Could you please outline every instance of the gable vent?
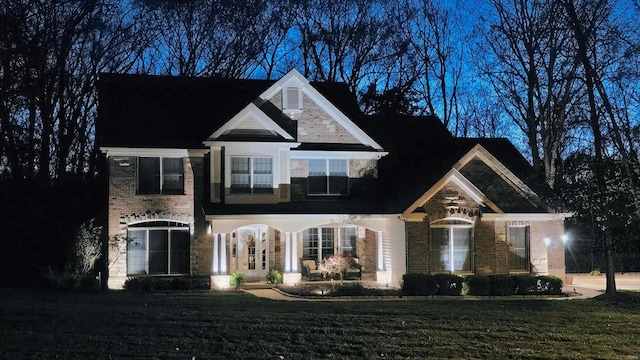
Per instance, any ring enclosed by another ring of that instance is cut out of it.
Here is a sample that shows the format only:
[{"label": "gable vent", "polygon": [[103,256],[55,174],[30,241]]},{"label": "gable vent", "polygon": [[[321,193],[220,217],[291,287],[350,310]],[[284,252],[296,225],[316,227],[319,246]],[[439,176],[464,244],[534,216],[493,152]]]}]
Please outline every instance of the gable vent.
[{"label": "gable vent", "polygon": [[289,87],[285,89],[283,96],[283,110],[288,111],[302,111],[302,96],[300,89],[295,87]]}]

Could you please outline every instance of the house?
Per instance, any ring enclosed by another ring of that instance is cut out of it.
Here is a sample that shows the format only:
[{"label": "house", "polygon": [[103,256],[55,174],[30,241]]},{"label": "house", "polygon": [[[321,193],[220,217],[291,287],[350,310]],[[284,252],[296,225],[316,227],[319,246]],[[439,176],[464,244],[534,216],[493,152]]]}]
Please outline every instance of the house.
[{"label": "house", "polygon": [[407,272],[477,274],[537,273],[564,276],[564,220],[569,214],[554,212],[539,198],[535,181],[529,180],[530,165],[507,139],[455,139],[436,117],[397,116],[385,118],[363,115],[346,84],[310,82],[294,69],[277,81],[102,74],[99,83],[99,113],[95,136],[108,170],[108,231],[110,245],[108,287],[119,288],[130,275],[187,275],[210,276],[212,287],[227,287],[230,273],[236,270],[255,280],[262,280],[270,269],[282,271],[285,284],[300,283],[302,260],[316,260],[339,253],[355,257],[361,266],[363,279],[397,287]]}]

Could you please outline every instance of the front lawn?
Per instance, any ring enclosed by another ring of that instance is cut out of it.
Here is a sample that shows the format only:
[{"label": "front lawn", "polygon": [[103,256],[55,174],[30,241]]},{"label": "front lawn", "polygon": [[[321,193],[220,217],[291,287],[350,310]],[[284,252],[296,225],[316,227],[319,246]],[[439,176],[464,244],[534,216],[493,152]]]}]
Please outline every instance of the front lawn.
[{"label": "front lawn", "polygon": [[310,302],[270,301],[239,292],[152,293],[148,294],[113,292],[90,294],[74,294],[2,289],[0,293],[0,358],[5,359],[157,359],[279,359],[410,358],[511,359],[522,358],[545,359],[637,359],[640,352],[640,293],[628,293],[609,299],[579,300],[429,300]]}]

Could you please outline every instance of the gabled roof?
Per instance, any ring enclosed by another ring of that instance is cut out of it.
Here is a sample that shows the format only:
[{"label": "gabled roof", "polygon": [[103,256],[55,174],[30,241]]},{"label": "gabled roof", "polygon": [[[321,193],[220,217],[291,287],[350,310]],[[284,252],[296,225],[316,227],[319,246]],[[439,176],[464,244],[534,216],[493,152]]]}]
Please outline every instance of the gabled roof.
[{"label": "gabled roof", "polygon": [[281,141],[295,141],[296,129],[295,123],[278,111],[276,112],[270,111],[273,106],[270,102],[263,102],[259,107],[252,103],[249,104],[237,114],[209,136],[207,140],[244,141],[258,136],[264,140]]},{"label": "gabled roof", "polygon": [[[273,80],[233,79],[215,77],[201,78],[196,77],[114,74],[100,74],[98,85],[99,106],[96,127],[96,142],[99,147],[189,148],[194,149],[203,148],[202,142],[231,119],[252,103],[265,114],[285,132],[296,138],[296,124],[271,103],[260,99],[262,93],[278,82]],[[355,96],[344,83],[308,83],[308,88],[313,90],[348,120],[360,116],[361,112],[357,105]],[[236,138],[231,137],[224,140],[245,141],[249,138]],[[265,138],[258,137],[253,140],[265,141]]]},{"label": "gabled roof", "polygon": [[381,203],[402,214],[436,187],[438,183],[445,181],[454,169],[462,181],[469,181],[484,195],[492,206],[483,209],[492,213],[494,205],[500,208],[500,201],[494,198],[495,192],[485,192],[486,188],[477,185],[488,185],[465,172],[461,173],[462,167],[460,162],[466,155],[475,154],[473,150],[484,149],[489,156],[493,166],[507,174],[511,173],[510,183],[525,190],[516,190],[524,199],[531,198],[519,207],[504,204],[505,210],[520,212],[548,212],[527,184],[532,170],[530,165],[508,139],[500,138],[484,139],[454,138],[436,116],[399,116],[384,119],[377,117],[363,116],[357,124],[374,137],[390,153],[379,161],[380,193],[389,194]]}]

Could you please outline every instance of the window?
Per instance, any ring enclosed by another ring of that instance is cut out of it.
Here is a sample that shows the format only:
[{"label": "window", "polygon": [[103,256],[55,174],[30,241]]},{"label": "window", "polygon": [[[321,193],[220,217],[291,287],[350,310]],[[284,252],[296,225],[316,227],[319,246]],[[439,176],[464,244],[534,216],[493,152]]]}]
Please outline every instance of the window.
[{"label": "window", "polygon": [[282,101],[283,111],[292,112],[299,112],[303,110],[302,103],[302,93],[300,89],[295,87],[289,87],[284,89],[283,88]]},{"label": "window", "polygon": [[184,171],[183,166],[184,162],[182,158],[139,157],[138,160],[138,194],[184,194]]},{"label": "window", "polygon": [[473,248],[473,228],[471,224],[466,223],[459,221],[439,221],[431,224],[431,264],[432,272],[468,272],[472,271]]},{"label": "window", "polygon": [[273,194],[272,158],[256,157],[231,157],[231,193],[236,194]]},{"label": "window", "polygon": [[339,236],[340,240],[340,245],[339,247],[343,255],[348,256],[357,257],[357,235],[355,227],[343,227],[345,228],[340,228],[340,232]]},{"label": "window", "polygon": [[309,228],[303,232],[303,259],[312,259],[320,261],[335,254],[337,249],[339,254],[347,256],[357,257],[357,231],[356,227],[325,227],[321,228]]},{"label": "window", "polygon": [[129,225],[128,233],[127,258],[127,275],[134,275],[146,274],[151,275],[174,274],[189,274],[189,255],[190,239],[189,228],[187,224],[167,221],[153,221]]},{"label": "window", "polygon": [[348,163],[346,159],[308,159],[308,194],[313,195],[344,195],[348,194]]},{"label": "window", "polygon": [[507,258],[509,269],[513,271],[529,271],[529,226],[509,227],[508,229],[508,234],[507,238],[509,249],[508,257]]}]

